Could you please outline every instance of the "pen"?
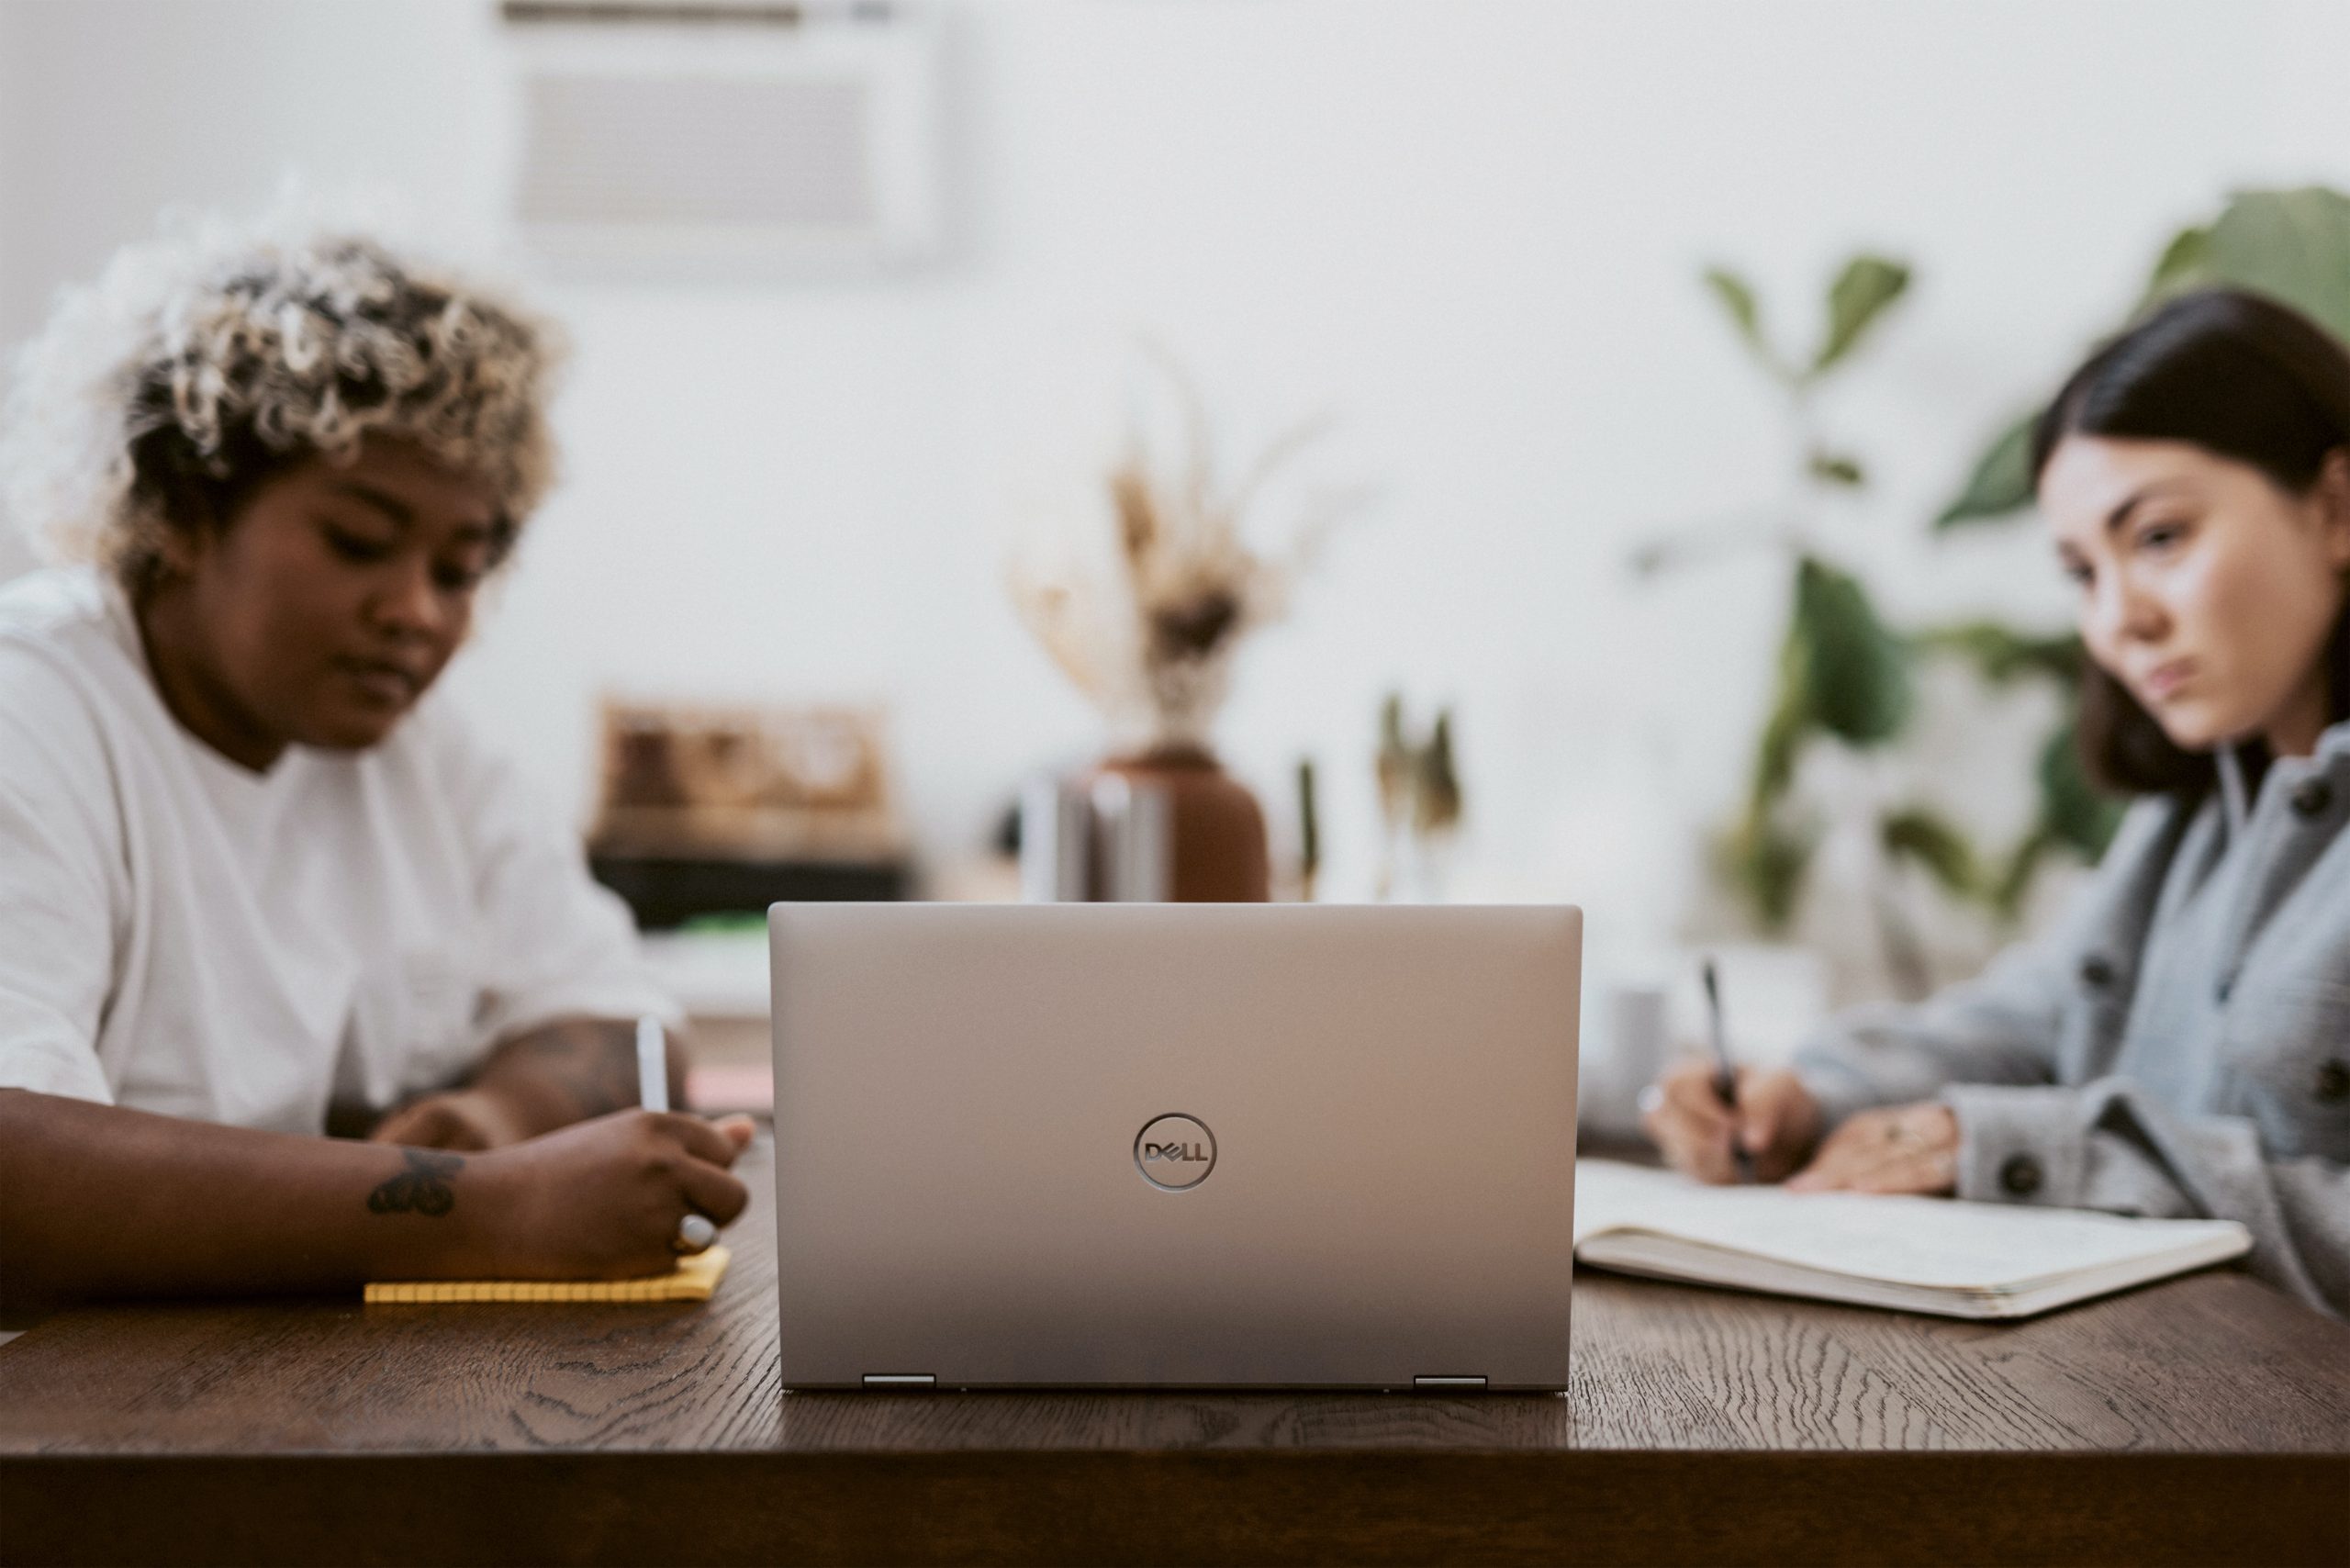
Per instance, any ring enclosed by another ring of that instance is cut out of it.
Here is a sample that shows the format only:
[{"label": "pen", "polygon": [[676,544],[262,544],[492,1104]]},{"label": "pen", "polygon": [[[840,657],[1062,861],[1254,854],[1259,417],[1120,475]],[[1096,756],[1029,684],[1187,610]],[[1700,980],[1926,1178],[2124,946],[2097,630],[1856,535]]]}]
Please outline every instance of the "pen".
[{"label": "pen", "polygon": [[[1716,966],[1709,957],[1703,965],[1703,979],[1708,1007],[1711,1043],[1716,1063],[1714,1088],[1718,1100],[1734,1112],[1737,1107],[1735,1070],[1727,1047]],[[1752,1159],[1740,1141],[1737,1129],[1733,1126],[1731,1151],[1740,1182],[1751,1182],[1754,1177]]]},{"label": "pen", "polygon": [[641,1106],[648,1111],[666,1112],[669,1110],[665,1036],[660,1021],[649,1014],[639,1018],[636,1028],[636,1047]]}]

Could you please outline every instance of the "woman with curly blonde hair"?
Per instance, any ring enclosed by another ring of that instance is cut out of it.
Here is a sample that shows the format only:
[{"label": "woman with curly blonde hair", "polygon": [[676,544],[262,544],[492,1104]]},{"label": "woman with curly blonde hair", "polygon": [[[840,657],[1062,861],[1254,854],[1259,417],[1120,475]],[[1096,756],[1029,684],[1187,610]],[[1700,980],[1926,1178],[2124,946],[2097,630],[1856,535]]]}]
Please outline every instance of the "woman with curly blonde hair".
[{"label": "woman with curly blonde hair", "polygon": [[509,302],[362,237],[308,233],[276,240],[218,231],[125,251],[94,286],[69,293],[22,361],[0,439],[0,473],[13,513],[70,561],[0,589],[0,1318],[97,1294],[338,1289],[369,1279],[655,1272],[745,1205],[731,1167],[749,1127],[637,1110],[629,1019],[671,1010],[643,976],[624,912],[588,880],[575,844],[532,808],[515,775],[430,693],[550,478],[550,330]]}]

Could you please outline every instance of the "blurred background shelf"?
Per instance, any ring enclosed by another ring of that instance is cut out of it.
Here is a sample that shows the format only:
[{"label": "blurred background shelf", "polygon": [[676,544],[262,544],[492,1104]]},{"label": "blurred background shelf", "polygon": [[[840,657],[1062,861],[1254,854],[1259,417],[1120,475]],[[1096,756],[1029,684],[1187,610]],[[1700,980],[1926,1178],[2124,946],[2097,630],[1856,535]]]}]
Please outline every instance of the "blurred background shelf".
[{"label": "blurred background shelf", "polygon": [[695,920],[716,916],[762,916],[770,904],[779,902],[864,902],[898,900],[910,896],[911,868],[903,860],[866,861],[814,859],[762,860],[716,857],[638,856],[596,852],[589,856],[590,873],[627,902],[641,929],[648,934],[673,931]]}]

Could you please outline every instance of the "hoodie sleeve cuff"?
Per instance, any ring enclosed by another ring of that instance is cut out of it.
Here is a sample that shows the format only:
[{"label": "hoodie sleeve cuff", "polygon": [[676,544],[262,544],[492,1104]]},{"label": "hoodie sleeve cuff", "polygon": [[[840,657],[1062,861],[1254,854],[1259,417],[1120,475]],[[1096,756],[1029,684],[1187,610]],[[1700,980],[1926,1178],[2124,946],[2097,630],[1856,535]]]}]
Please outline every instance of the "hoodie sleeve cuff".
[{"label": "hoodie sleeve cuff", "polygon": [[1955,1196],[1970,1201],[2055,1206],[2080,1206],[2084,1189],[2086,1140],[2080,1128],[2076,1092],[2065,1087],[1949,1086],[1940,1097],[1956,1117],[1959,1132]]}]

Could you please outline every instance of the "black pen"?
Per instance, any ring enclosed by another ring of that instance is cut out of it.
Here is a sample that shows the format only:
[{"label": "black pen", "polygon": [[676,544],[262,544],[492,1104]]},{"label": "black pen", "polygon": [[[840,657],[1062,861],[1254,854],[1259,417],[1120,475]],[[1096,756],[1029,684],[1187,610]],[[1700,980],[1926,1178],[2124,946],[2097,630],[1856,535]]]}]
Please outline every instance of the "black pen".
[{"label": "black pen", "polygon": [[[1714,1090],[1722,1103],[1735,1113],[1737,1106],[1735,1070],[1728,1052],[1715,962],[1709,958],[1703,964],[1703,978],[1708,1006],[1711,1043],[1716,1061]],[[1742,1145],[1734,1117],[1730,1148],[1740,1182],[1752,1182],[1754,1175],[1752,1158]]]}]

